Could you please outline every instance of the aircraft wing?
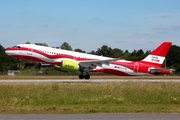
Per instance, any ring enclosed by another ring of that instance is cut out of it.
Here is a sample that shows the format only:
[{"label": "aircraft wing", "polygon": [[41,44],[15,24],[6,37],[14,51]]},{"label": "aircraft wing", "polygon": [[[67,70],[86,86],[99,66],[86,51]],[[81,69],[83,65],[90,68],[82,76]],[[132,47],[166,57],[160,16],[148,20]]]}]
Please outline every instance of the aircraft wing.
[{"label": "aircraft wing", "polygon": [[107,65],[111,62],[119,59],[115,58],[111,58],[113,59],[99,60],[95,60],[87,61],[83,61],[79,62],[79,65],[84,68],[86,68],[90,70],[91,70],[97,67],[98,66],[100,66],[101,68],[102,64],[107,64]]}]

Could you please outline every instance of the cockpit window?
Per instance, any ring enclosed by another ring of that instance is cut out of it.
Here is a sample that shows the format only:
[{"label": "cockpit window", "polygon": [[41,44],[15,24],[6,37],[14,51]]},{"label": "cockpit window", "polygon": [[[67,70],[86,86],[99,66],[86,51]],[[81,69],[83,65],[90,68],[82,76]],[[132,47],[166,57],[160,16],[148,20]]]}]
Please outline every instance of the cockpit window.
[{"label": "cockpit window", "polygon": [[20,49],[20,46],[14,46],[11,48],[16,48]]}]

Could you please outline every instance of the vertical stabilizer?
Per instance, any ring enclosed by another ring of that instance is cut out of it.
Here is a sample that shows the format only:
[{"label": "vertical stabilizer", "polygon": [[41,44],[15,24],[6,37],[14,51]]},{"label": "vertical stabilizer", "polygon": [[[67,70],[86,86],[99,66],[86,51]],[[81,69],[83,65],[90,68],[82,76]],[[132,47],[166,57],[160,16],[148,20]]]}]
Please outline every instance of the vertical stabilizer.
[{"label": "vertical stabilizer", "polygon": [[150,63],[157,65],[156,66],[162,67],[160,66],[162,65],[165,58],[172,44],[172,42],[163,42],[162,44],[153,51],[145,58],[141,61],[143,62]]}]

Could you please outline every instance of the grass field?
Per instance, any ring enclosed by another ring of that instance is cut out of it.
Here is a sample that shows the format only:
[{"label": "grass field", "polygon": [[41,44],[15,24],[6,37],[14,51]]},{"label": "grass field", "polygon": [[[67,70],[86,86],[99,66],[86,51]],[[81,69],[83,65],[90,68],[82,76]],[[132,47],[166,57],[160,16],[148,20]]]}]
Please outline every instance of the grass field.
[{"label": "grass field", "polygon": [[[18,84],[10,83],[0,83],[0,113],[62,113],[180,113],[180,83],[157,83],[127,82],[125,83],[103,83],[99,84],[91,83],[38,83],[16,83]],[[42,76],[42,78],[36,77],[36,79],[44,79]],[[20,78],[16,77],[17,79],[21,79],[20,75],[19,77]],[[33,79],[29,77],[25,79]],[[55,79],[61,79],[56,77],[55,77]],[[159,79],[163,79],[161,76]],[[171,79],[177,79],[176,77]],[[2,78],[5,79],[10,79],[8,78]],[[148,79],[153,79],[152,77]]]}]

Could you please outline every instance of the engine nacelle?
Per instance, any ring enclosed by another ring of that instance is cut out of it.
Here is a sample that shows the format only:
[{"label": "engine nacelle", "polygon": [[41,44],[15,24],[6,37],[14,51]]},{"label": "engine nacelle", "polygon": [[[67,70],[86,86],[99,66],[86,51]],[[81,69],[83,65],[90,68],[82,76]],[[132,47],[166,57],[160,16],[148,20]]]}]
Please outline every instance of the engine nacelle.
[{"label": "engine nacelle", "polygon": [[79,66],[78,63],[70,60],[63,60],[60,66],[56,65],[55,64],[55,68],[62,71],[71,72],[75,72],[79,70]]}]

